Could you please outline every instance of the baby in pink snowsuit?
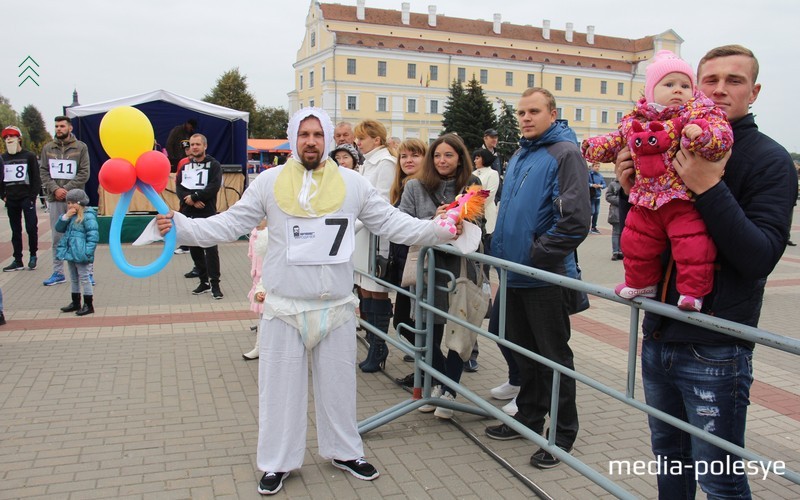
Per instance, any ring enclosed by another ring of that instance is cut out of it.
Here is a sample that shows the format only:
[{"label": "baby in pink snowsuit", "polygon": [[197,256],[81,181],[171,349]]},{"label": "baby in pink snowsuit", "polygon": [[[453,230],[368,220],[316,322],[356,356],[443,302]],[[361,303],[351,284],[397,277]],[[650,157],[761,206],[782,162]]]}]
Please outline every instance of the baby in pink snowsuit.
[{"label": "baby in pink snowsuit", "polygon": [[733,134],[724,112],[696,88],[692,67],[670,51],[660,50],[646,70],[645,97],[638,101],[634,110],[623,118],[616,132],[587,139],[582,144],[582,154],[589,162],[613,162],[621,149],[629,146],[635,166],[635,182],[629,194],[630,211],[627,216],[621,240],[626,281],[614,289],[619,296],[630,299],[638,296],[655,297],[658,283],[663,274],[661,256],[669,242],[676,265],[676,285],[680,295],[677,307],[690,311],[701,311],[703,299],[712,289],[716,248],[699,213],[694,208],[691,194],[673,167],[673,159],[681,146],[711,161],[719,160],[733,145]]}]

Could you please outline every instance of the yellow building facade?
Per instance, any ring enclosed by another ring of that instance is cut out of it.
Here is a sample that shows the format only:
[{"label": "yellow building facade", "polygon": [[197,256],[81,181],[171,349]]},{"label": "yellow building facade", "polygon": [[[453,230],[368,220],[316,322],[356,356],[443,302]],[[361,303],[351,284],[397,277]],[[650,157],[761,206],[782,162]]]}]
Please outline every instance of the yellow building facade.
[{"label": "yellow building facade", "polygon": [[563,30],[553,29],[545,19],[540,27],[502,22],[502,14],[494,14],[492,21],[464,19],[437,14],[435,5],[431,5],[427,14],[410,12],[409,3],[402,3],[400,10],[367,8],[364,0],[358,0],[355,6],[311,2],[305,24],[306,32],[295,62],[295,89],[289,93],[290,113],[305,106],[323,107],[335,122],[374,119],[383,123],[391,136],[432,141],[442,132],[442,117],[452,81],[459,80],[465,84],[474,77],[480,82],[486,96],[499,108],[498,98],[515,106],[522,92],[530,86],[545,87],[555,95],[560,117],[567,120],[580,139],[614,130],[617,123],[643,94],[645,67],[657,50],[666,49],[679,54],[683,40],[672,30],[635,40],[595,35],[593,26],[588,26],[585,33],[576,31],[569,22]]}]

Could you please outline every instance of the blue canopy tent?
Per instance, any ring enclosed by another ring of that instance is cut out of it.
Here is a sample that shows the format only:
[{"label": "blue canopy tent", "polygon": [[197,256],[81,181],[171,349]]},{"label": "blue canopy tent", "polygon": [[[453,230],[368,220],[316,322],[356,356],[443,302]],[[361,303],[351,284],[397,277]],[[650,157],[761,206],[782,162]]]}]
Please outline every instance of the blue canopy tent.
[{"label": "blue canopy tent", "polygon": [[100,122],[107,111],[120,106],[132,106],[143,112],[153,125],[156,141],[164,146],[170,131],[175,127],[194,117],[198,124],[197,131],[208,138],[208,153],[224,165],[240,165],[243,174],[247,179],[247,132],[249,113],[243,112],[182,96],[163,90],[157,90],[152,92],[99,103],[68,108],[65,113],[71,118],[75,136],[87,144],[91,165],[90,179],[87,183],[86,190],[92,204],[96,205],[98,201],[98,172],[105,161],[109,158],[102,146],[99,135]]}]

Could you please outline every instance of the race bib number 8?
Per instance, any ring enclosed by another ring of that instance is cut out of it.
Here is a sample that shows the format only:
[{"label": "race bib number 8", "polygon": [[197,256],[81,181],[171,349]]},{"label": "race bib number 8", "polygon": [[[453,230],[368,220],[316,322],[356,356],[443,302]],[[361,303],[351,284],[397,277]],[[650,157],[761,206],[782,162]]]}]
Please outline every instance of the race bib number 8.
[{"label": "race bib number 8", "polygon": [[27,174],[27,163],[19,164],[11,164],[9,163],[4,165],[4,182],[8,183],[25,181]]},{"label": "race bib number 8", "polygon": [[316,218],[288,218],[286,227],[287,249],[287,259],[290,264],[299,265],[318,265],[343,263],[349,261],[354,250],[355,242],[352,217],[340,215]]},{"label": "race bib number 8", "polygon": [[75,160],[61,159],[49,159],[49,165],[50,177],[53,179],[63,179],[70,180],[75,178],[77,171],[77,163]]}]

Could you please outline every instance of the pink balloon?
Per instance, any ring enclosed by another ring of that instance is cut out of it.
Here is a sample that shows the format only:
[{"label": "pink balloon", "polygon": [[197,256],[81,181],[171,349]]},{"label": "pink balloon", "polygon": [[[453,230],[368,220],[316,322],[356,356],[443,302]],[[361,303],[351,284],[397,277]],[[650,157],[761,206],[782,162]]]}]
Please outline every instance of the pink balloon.
[{"label": "pink balloon", "polygon": [[136,161],[135,169],[137,178],[145,183],[155,186],[166,185],[170,172],[170,163],[168,158],[162,153],[155,150],[151,150],[140,155]]},{"label": "pink balloon", "polygon": [[106,191],[113,194],[120,194],[128,191],[135,186],[136,178],[136,172],[134,166],[127,160],[120,158],[111,158],[103,164],[98,175],[99,182]]}]

